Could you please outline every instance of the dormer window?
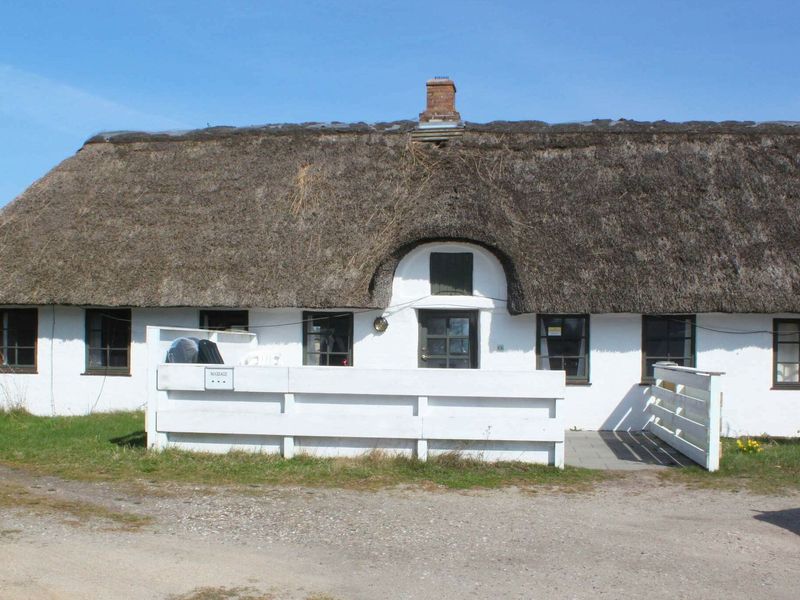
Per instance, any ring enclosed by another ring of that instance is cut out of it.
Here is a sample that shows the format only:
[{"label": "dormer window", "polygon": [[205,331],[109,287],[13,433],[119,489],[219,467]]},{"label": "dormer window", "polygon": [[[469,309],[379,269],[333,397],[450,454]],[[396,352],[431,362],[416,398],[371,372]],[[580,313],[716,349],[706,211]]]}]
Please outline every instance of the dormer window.
[{"label": "dormer window", "polygon": [[453,253],[431,252],[430,257],[430,282],[432,295],[454,295],[471,296],[473,292],[473,253]]}]

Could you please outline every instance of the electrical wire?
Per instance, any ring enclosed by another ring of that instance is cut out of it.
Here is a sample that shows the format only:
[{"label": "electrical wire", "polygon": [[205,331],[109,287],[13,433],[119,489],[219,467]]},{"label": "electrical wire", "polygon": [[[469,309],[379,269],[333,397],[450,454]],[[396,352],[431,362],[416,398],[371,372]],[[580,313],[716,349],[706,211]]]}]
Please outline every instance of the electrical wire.
[{"label": "electrical wire", "polygon": [[[426,295],[406,302],[388,306],[384,309],[378,308],[363,309],[344,312],[334,312],[326,313],[322,316],[318,316],[290,322],[260,325],[248,325],[247,330],[276,328],[280,327],[300,325],[316,321],[334,318],[344,318],[354,315],[378,311],[382,311],[390,314],[398,309],[428,298],[441,296]],[[695,328],[718,333],[736,335],[754,335],[758,334],[781,335],[789,335],[789,333],[770,329],[750,330],[743,330],[723,329],[695,324]],[[131,323],[133,319],[127,319],[106,313],[98,313],[105,317],[114,320]],[[469,308],[459,304],[438,303],[436,308],[444,307],[465,309]],[[488,296],[478,296],[477,298],[492,300],[500,302],[507,302],[507,299]],[[671,321],[678,323],[685,323],[684,319],[672,318]]]}]

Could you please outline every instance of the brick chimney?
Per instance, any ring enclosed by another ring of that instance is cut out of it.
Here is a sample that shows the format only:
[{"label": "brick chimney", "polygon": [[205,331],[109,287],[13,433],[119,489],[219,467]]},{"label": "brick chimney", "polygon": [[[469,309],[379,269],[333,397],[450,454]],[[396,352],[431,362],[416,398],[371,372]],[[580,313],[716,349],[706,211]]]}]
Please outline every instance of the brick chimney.
[{"label": "brick chimney", "polygon": [[455,108],[455,100],[456,88],[454,82],[447,77],[436,77],[426,82],[427,92],[427,109],[419,115],[420,127],[449,127],[458,125],[461,119],[460,115]]}]

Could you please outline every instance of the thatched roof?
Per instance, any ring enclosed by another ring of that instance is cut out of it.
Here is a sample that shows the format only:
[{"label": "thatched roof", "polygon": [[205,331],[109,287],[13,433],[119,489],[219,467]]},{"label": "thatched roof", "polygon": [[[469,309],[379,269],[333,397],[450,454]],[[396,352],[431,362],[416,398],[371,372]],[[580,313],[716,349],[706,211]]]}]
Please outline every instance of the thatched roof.
[{"label": "thatched roof", "polygon": [[316,125],[210,129],[179,134],[122,133],[96,136],[0,212],[0,304],[259,307],[384,307],[389,301],[391,274],[400,256],[418,242],[442,239],[470,240],[494,250],[507,270],[511,312],[708,312],[800,312],[800,127],[789,124],[720,123],[636,123],[623,121],[553,126],[537,123],[468,124],[463,136],[446,147],[410,142],[411,122],[377,125]]}]

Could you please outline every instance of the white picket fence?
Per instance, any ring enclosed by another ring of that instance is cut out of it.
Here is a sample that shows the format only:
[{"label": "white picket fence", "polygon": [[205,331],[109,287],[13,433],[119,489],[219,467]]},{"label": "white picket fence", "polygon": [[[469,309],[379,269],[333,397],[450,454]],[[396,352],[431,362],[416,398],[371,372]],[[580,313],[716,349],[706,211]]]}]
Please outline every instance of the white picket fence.
[{"label": "white picket fence", "polygon": [[654,435],[709,471],[719,470],[720,449],[722,392],[720,379],[724,373],[679,366],[669,363],[657,363],[654,369],[655,383],[651,388],[647,409],[651,416],[647,427]]},{"label": "white picket fence", "polygon": [[245,354],[242,349],[258,347],[254,334],[213,334],[228,365],[163,364],[169,343],[181,334],[199,337],[198,332],[151,327],[147,330],[151,377],[147,404],[148,444],[152,448],[179,447],[204,450],[203,441],[226,439],[233,448],[280,451],[288,458],[299,452],[343,455],[342,448],[404,450],[425,461],[430,452],[460,451],[488,459],[518,459],[564,466],[564,427],[561,409],[565,390],[564,371],[502,371],[430,369],[362,369],[350,367],[314,367],[242,366],[235,363]]}]

